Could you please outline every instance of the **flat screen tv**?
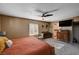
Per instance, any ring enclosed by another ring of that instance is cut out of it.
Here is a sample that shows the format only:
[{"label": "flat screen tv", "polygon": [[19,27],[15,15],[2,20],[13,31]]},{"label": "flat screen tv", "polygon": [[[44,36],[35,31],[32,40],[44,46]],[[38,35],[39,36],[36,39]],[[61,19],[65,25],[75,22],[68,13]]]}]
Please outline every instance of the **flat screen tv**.
[{"label": "flat screen tv", "polygon": [[72,26],[72,20],[66,20],[64,21],[59,21],[59,26],[61,27],[65,27]]}]

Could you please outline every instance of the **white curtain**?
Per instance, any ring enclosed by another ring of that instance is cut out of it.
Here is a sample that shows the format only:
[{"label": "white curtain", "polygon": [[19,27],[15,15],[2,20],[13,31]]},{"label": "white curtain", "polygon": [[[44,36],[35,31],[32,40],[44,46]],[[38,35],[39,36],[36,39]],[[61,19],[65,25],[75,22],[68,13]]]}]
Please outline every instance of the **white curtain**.
[{"label": "white curtain", "polygon": [[38,28],[38,24],[30,23],[29,26],[29,35],[38,35],[39,33]]}]

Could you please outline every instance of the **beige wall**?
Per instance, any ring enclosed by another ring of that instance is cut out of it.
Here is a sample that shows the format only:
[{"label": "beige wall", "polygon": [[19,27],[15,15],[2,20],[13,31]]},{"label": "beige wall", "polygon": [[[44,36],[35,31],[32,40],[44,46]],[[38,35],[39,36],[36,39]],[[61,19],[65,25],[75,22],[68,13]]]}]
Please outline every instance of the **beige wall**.
[{"label": "beige wall", "polygon": [[[50,28],[46,28],[46,25],[49,23],[39,21],[35,21],[23,18],[14,17],[1,15],[1,19],[2,17],[1,22],[1,28],[3,32],[4,30],[7,34],[7,37],[12,38],[16,38],[20,37],[29,36],[29,23],[37,23],[39,26],[39,32],[46,31]],[[42,25],[44,25],[44,27],[42,29]]]}]

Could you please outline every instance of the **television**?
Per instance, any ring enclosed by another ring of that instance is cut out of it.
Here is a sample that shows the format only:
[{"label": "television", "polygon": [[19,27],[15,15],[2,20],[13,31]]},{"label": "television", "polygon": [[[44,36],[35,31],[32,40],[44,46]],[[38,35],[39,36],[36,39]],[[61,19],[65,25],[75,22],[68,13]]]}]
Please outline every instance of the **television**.
[{"label": "television", "polygon": [[72,26],[72,20],[66,20],[64,21],[59,21],[59,26],[61,27],[65,27]]}]

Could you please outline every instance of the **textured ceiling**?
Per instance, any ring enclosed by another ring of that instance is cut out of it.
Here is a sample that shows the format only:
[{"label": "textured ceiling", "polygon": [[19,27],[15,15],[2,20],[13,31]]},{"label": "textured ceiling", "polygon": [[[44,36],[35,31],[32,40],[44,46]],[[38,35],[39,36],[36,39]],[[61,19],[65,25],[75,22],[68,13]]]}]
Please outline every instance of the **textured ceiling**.
[{"label": "textured ceiling", "polygon": [[27,18],[37,20],[42,20],[42,19],[39,15],[43,14],[42,13],[35,11],[38,9],[44,11],[50,11],[56,9],[60,9],[58,11],[52,12],[51,13],[55,15],[48,17],[47,17],[43,20],[46,21],[53,21],[64,20],[64,19],[76,16],[79,16],[79,3],[0,3],[0,14],[8,15],[13,16]]}]

